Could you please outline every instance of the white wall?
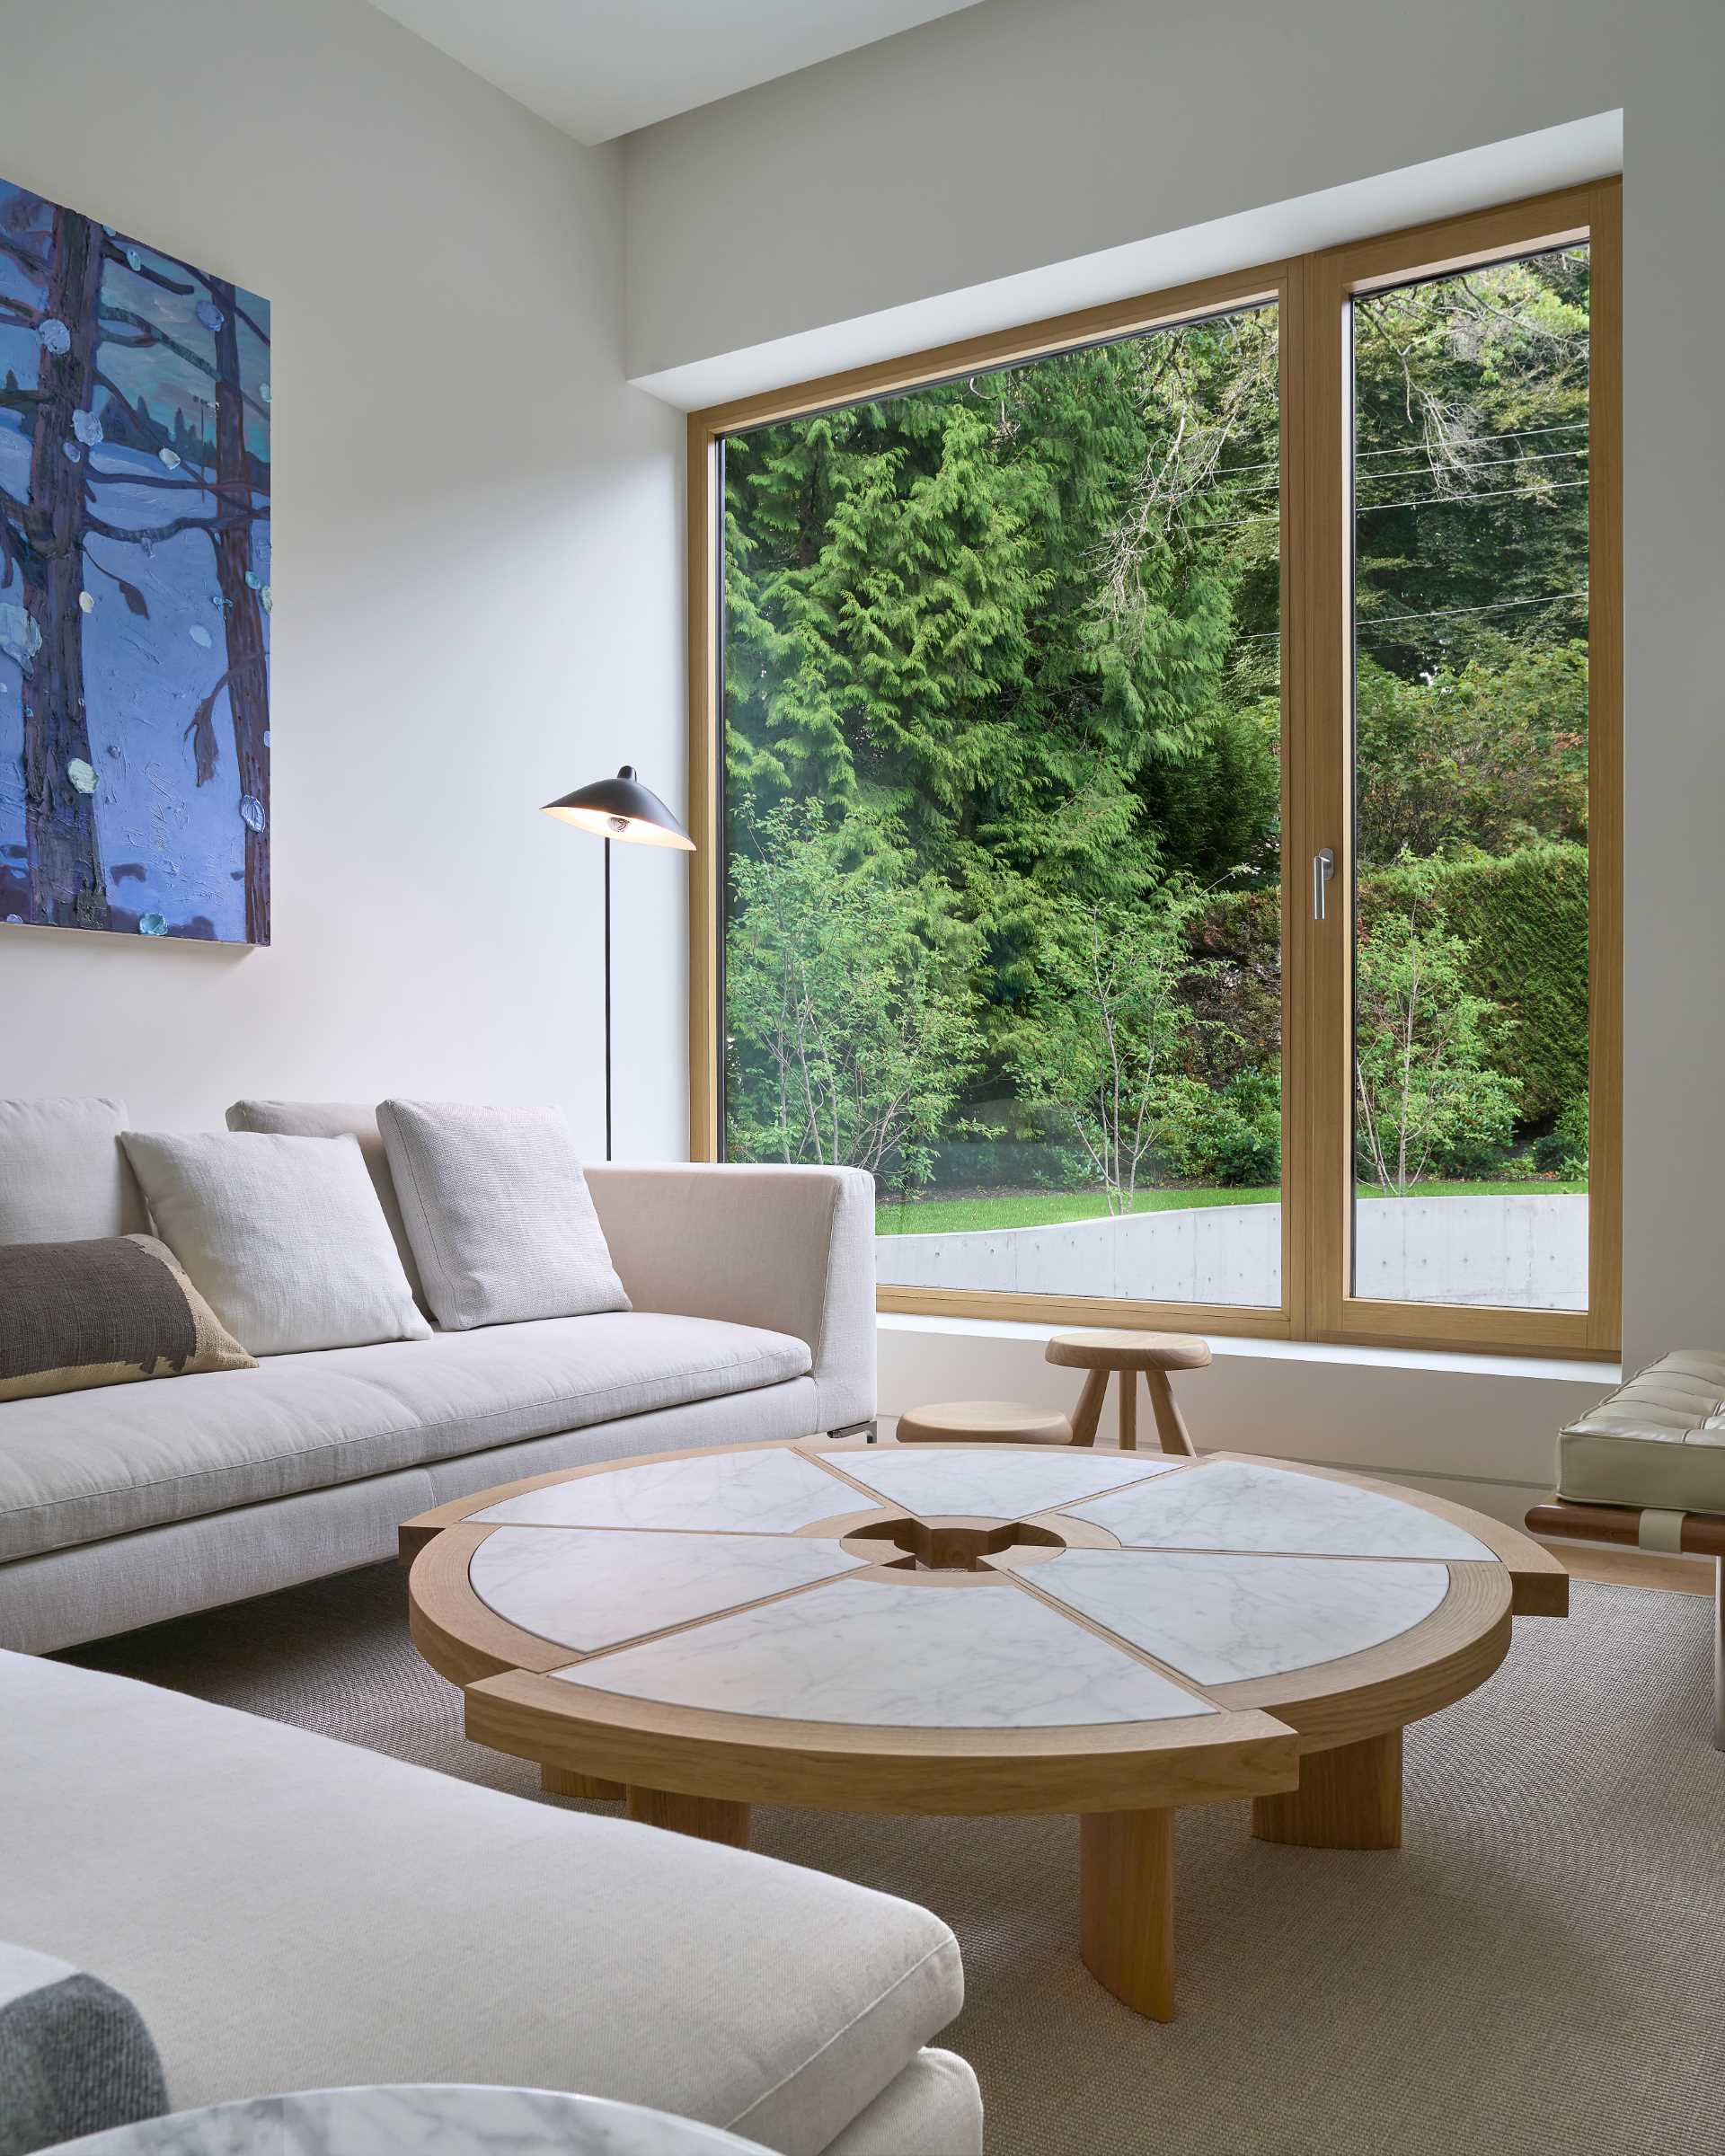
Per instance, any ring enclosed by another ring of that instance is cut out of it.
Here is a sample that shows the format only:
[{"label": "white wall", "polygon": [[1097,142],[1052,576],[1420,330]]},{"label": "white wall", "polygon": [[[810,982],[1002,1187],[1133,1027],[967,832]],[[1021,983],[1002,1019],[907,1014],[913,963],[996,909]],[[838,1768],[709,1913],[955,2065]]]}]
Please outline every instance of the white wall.
[{"label": "white wall", "polygon": [[1622,108],[1625,130],[1628,631],[1626,1356],[1642,1359],[1675,1343],[1725,1340],[1725,1153],[1718,1109],[1725,1056],[1725,741],[1717,634],[1725,437],[1718,415],[1725,301],[1720,204],[1725,199],[1725,5],[1706,0],[990,0],[984,5],[645,131],[627,143],[631,374],[644,376],[1122,245]]},{"label": "white wall", "polygon": [[[582,150],[358,0],[5,0],[0,10],[0,173],[258,289],[274,305],[273,947],[259,953],[44,929],[0,930],[0,1093],[120,1092],[139,1126],[208,1127],[237,1093],[373,1100],[385,1094],[564,1102],[589,1150],[600,1144],[597,844],[535,813],[540,802],[630,760],[677,807],[683,800],[678,421],[623,379],[620,150]],[[685,1151],[685,868],[660,851],[617,849],[621,1005],[620,1154]]]},{"label": "white wall", "polygon": [[[1519,1525],[1530,1504],[1550,1494],[1555,1431],[1589,1409],[1604,1389],[1596,1365],[1323,1347],[1240,1339],[1217,1339],[1211,1366],[1174,1377],[1182,1415],[1199,1451],[1243,1451],[1393,1476]],[[1048,1326],[1003,1324],[966,1330],[935,1319],[888,1315],[880,1334],[880,1406],[885,1418],[923,1403],[957,1398],[1006,1398],[1071,1412],[1078,1396],[1078,1374],[1045,1362]],[[1115,1444],[1118,1381],[1110,1390],[1101,1441]],[[1137,1411],[1144,1444],[1154,1444],[1142,1391]]]}]

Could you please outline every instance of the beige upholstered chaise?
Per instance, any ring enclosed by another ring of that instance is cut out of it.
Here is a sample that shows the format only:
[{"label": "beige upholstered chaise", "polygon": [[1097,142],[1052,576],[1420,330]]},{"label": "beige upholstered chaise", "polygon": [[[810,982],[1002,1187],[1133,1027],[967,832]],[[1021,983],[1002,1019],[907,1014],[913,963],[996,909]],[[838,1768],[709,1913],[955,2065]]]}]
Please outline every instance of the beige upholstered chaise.
[{"label": "beige upholstered chaise", "polygon": [[1725,1748],[1725,1354],[1685,1349],[1667,1356],[1639,1373],[1559,1436],[1557,1496],[1528,1511],[1527,1524],[1535,1533],[1714,1557],[1720,1579],[1714,1617],[1714,1745]]}]

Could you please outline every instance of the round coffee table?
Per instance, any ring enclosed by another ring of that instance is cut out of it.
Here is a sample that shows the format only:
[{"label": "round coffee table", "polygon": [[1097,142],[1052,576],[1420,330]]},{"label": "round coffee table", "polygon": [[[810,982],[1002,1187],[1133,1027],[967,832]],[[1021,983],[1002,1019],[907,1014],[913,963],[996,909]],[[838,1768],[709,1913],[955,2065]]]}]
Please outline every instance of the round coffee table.
[{"label": "round coffee table", "polygon": [[1508,1651],[1512,1614],[1563,1614],[1568,1577],[1556,1558],[1513,1529],[1445,1501],[1340,1473],[1226,1453],[1195,1460],[990,1445],[896,1446],[811,1440],[643,1457],[536,1478],[440,1507],[403,1527],[413,1640],[430,1664],[465,1690],[465,1730],[477,1742],[540,1763],[551,1789],[622,1795],[635,1819],[742,1844],[751,1802],[917,1814],[1069,1813],[1082,1815],[1082,1953],[1088,1968],[1118,1997],[1154,2019],[1172,2014],[1173,1814],[1180,1807],[1251,1798],[1253,1832],[1265,1840],[1331,1848],[1388,1848],[1401,1842],[1402,1729],[1479,1686]]}]

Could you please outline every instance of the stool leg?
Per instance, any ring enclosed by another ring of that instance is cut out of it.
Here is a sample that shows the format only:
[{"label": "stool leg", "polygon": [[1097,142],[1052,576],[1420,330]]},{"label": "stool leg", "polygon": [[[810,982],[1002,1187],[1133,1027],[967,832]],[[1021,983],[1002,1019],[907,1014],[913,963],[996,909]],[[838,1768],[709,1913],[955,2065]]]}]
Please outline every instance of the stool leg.
[{"label": "stool leg", "polygon": [[1072,1442],[1075,1446],[1093,1446],[1109,1380],[1109,1372],[1098,1369],[1087,1371],[1078,1403],[1072,1419],[1073,1436]]},{"label": "stool leg", "polygon": [[1137,1373],[1130,1369],[1124,1369],[1119,1373],[1119,1448],[1125,1453],[1137,1450]]},{"label": "stool leg", "polygon": [[1196,1449],[1180,1413],[1166,1372],[1150,1368],[1145,1374],[1162,1448],[1164,1453],[1196,1458]]}]

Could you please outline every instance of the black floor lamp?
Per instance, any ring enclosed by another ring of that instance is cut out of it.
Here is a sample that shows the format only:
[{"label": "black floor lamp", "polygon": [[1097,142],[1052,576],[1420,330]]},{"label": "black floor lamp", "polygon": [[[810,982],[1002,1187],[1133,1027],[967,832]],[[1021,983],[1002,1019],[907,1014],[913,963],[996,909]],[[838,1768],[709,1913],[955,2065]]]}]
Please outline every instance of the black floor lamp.
[{"label": "black floor lamp", "polygon": [[604,842],[604,972],[606,1160],[611,1160],[613,1145],[612,1066],[611,842],[638,843],[693,853],[695,846],[677,817],[659,798],[639,782],[633,766],[624,765],[615,776],[593,782],[544,806],[545,814],[599,835]]}]

